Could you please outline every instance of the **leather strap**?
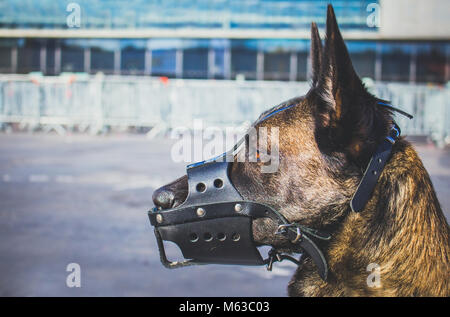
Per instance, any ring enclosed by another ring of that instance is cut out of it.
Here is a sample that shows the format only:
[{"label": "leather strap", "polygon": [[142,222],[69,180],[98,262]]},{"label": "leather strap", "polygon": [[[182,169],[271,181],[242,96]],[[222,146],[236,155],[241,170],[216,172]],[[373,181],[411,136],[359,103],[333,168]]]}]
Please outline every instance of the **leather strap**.
[{"label": "leather strap", "polygon": [[304,233],[299,244],[299,245],[303,251],[304,250],[311,258],[317,267],[319,276],[325,281],[327,280],[328,269],[327,262],[323,254],[316,244],[305,234]]},{"label": "leather strap", "polygon": [[378,147],[372,157],[356,191],[350,203],[351,208],[354,212],[358,212],[362,211],[371,197],[380,176],[385,166],[391,155],[393,146],[399,137],[401,132],[399,127],[394,122],[390,135],[385,138]]}]

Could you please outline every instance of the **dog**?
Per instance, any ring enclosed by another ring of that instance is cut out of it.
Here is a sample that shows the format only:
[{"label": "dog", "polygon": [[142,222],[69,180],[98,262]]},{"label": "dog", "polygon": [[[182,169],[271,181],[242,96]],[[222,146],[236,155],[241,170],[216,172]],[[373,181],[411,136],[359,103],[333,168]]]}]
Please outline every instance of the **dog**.
[{"label": "dog", "polygon": [[[288,285],[288,296],[450,296],[449,279],[449,227],[441,208],[429,176],[412,145],[402,137],[393,146],[391,155],[379,178],[371,197],[361,212],[353,212],[349,204],[377,147],[387,136],[393,121],[391,109],[378,105],[383,101],[369,93],[354,70],[347,48],[339,30],[333,8],[329,4],[327,14],[325,46],[323,48],[316,24],[311,25],[311,51],[312,77],[310,90],[305,96],[293,99],[295,106],[278,112],[261,122],[257,121],[255,127],[279,128],[279,167],[275,173],[260,173],[260,162],[237,161],[232,164],[229,178],[243,198],[272,206],[290,221],[329,232],[333,238],[319,243],[329,266],[327,281],[320,278],[311,259],[307,258],[296,271]],[[154,204],[160,209],[169,209],[182,205],[188,194],[187,176],[184,176],[156,190],[153,195]],[[275,234],[277,226],[271,219],[265,218],[253,221],[253,237],[255,242],[262,245],[270,245],[289,250],[289,245]],[[370,267],[377,267],[378,283],[369,283]],[[262,114],[274,113],[279,107]]]}]

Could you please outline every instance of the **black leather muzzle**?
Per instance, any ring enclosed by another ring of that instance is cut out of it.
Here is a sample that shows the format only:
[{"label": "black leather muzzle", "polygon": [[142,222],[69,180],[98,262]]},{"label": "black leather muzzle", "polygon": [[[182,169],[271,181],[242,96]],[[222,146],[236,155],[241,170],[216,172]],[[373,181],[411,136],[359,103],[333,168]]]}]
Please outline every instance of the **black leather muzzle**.
[{"label": "black leather muzzle", "polygon": [[[251,265],[261,265],[265,263],[253,240],[252,221],[257,218],[268,217],[270,213],[268,206],[248,201],[244,201],[229,179],[228,172],[231,163],[214,161],[212,162],[195,164],[187,167],[189,193],[185,202],[177,208],[162,211],[154,210],[149,212],[150,222],[155,228],[155,233],[158,239],[174,242],[179,246],[184,257],[191,262],[204,263]],[[166,263],[169,267],[172,262]]]},{"label": "black leather muzzle", "polygon": [[[295,223],[289,223],[286,218],[273,208],[267,205],[243,199],[230,180],[229,171],[231,164],[223,160],[230,157],[230,153],[209,161],[192,164],[187,167],[188,185],[188,195],[186,201],[176,208],[165,210],[152,209],[149,213],[150,222],[154,226],[161,260],[165,267],[172,268],[197,264],[266,265],[270,271],[273,263],[287,259],[300,266],[301,262],[290,256],[279,252],[273,247],[267,259],[263,259],[253,238],[252,226],[253,220],[261,218],[271,218],[278,226],[277,234],[283,235],[298,247],[293,253],[305,252],[310,255],[318,267],[320,276],[325,279],[327,275],[327,267],[325,259],[321,252],[308,235],[327,241],[331,237]],[[186,260],[182,262],[175,262],[167,260],[163,241],[170,241],[177,244]]]}]

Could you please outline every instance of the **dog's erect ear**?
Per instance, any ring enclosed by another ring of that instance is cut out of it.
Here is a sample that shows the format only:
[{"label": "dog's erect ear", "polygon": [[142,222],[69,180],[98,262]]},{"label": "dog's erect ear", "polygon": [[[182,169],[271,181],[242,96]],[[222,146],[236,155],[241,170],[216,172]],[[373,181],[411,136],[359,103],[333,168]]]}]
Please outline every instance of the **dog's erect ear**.
[{"label": "dog's erect ear", "polygon": [[327,14],[325,49],[318,86],[320,95],[327,106],[331,108],[329,122],[323,122],[326,124],[337,124],[339,120],[343,119],[355,103],[354,98],[358,98],[360,94],[366,93],[365,89],[354,69],[347,49],[339,29],[337,23],[333,8],[329,4]]},{"label": "dog's erect ear", "polygon": [[311,39],[310,56],[311,60],[312,78],[312,84],[313,88],[316,85],[321,72],[321,66],[323,53],[323,49],[322,44],[316,23],[313,22],[311,25]]},{"label": "dog's erect ear", "polygon": [[366,145],[376,143],[381,135],[386,132],[387,121],[390,113],[377,110],[375,97],[368,93],[354,69],[347,49],[338,27],[333,8],[329,4],[327,14],[325,47],[324,49],[322,62],[320,67],[321,71],[317,84],[314,90],[318,98],[315,110],[317,127],[321,132],[322,137],[328,137],[327,144],[332,144],[346,152],[352,157],[359,160],[362,153],[372,149]]}]

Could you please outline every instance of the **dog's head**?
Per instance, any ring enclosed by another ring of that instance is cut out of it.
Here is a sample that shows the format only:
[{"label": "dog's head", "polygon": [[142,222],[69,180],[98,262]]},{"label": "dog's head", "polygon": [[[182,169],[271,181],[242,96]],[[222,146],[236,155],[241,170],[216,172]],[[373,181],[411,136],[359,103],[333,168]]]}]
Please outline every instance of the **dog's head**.
[{"label": "dog's head", "polygon": [[[295,221],[317,229],[325,228],[329,230],[340,221],[349,209],[349,202],[365,169],[377,145],[388,133],[392,119],[390,111],[377,105],[380,100],[368,93],[353,67],[345,44],[338,27],[333,9],[329,5],[327,15],[325,47],[323,48],[316,25],[312,23],[311,62],[313,71],[311,89],[305,96],[294,99],[295,105],[282,111],[274,108],[262,114],[260,118],[267,118],[256,122],[254,128],[266,127],[269,137],[274,128],[278,129],[279,141],[278,145],[279,165],[274,173],[261,173],[261,165],[265,163],[248,160],[243,161],[236,158],[250,153],[244,149],[237,154],[229,175],[233,184],[244,199],[266,204],[276,209],[291,222]],[[188,195],[188,186],[187,177],[185,176],[156,190],[153,196],[154,204],[161,209],[173,208],[183,203]],[[254,241],[276,246],[279,240],[274,234],[277,225],[267,218],[253,221]]]}]

